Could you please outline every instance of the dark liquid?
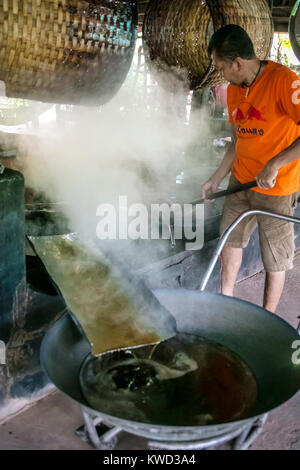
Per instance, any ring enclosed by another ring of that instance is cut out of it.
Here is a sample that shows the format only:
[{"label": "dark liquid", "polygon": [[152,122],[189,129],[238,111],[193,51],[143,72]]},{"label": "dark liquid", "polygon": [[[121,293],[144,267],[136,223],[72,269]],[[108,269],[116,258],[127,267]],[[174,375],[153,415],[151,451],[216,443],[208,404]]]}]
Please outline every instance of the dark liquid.
[{"label": "dark liquid", "polygon": [[81,386],[84,396],[92,408],[113,416],[135,421],[160,425],[183,426],[197,426],[217,424],[244,419],[250,416],[257,399],[257,383],[251,370],[239,356],[222,345],[193,335],[179,334],[174,338],[161,343],[152,351],[153,347],[146,346],[129,350],[106,353],[98,357],[90,356],[83,365],[80,375]]}]

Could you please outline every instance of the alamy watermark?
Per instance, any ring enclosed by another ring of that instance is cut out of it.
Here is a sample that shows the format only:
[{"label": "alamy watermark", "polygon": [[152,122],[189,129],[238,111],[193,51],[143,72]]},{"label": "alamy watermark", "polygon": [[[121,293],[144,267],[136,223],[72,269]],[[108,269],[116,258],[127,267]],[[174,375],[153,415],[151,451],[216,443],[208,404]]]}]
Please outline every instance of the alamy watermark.
[{"label": "alamy watermark", "polygon": [[1,340],[0,341],[0,365],[2,365],[6,364],[6,347],[5,343]]},{"label": "alamy watermark", "polygon": [[112,204],[100,204],[96,211],[96,216],[100,218],[96,228],[96,234],[99,239],[104,240],[135,240],[140,239],[145,240],[149,239],[154,240],[164,239],[183,240],[188,240],[185,244],[186,250],[199,250],[203,247],[204,241],[204,204],[199,204],[195,205],[191,204],[151,204],[149,207],[141,203],[128,205],[128,201],[127,196],[119,196],[118,207],[116,207]]},{"label": "alamy watermark", "polygon": [[297,90],[292,94],[292,100],[293,104],[298,105],[300,104],[300,80],[295,80],[292,84],[292,88]]},{"label": "alamy watermark", "polygon": [[291,347],[296,350],[292,355],[292,363],[295,365],[300,365],[300,340],[295,340],[292,345]]}]

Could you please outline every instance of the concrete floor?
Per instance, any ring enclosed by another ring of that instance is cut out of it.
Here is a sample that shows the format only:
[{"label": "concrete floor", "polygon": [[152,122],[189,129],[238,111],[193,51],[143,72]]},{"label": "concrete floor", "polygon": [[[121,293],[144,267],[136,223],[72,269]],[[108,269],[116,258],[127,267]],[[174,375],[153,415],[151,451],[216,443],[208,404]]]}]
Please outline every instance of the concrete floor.
[{"label": "concrete floor", "polygon": [[[75,431],[83,422],[79,408],[76,404],[59,392],[55,392],[39,401],[29,408],[0,425],[0,450],[9,450],[28,449],[33,450],[59,449],[74,450],[87,450],[92,449],[90,445],[82,441],[75,435]],[[254,450],[300,450],[300,391],[296,396],[283,406],[269,414],[264,430],[251,447]],[[298,326],[300,313],[300,251],[296,256],[294,269],[288,273],[286,287],[278,309],[278,314],[295,327]],[[259,295],[262,300],[263,292],[264,272],[259,274],[237,285],[235,295],[239,297],[254,303],[258,302]],[[145,439],[123,433],[119,437],[116,449],[121,450],[132,450],[147,449],[147,444]]]}]

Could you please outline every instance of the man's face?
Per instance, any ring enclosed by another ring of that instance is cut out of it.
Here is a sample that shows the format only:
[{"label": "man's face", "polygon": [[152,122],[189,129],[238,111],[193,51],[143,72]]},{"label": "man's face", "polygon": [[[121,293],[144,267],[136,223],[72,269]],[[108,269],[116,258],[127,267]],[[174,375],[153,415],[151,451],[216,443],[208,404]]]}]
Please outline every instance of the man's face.
[{"label": "man's face", "polygon": [[238,85],[238,86],[242,84],[244,80],[244,73],[240,63],[237,59],[232,62],[220,59],[213,50],[212,57],[213,63],[216,70],[222,73],[225,79],[233,85]]}]

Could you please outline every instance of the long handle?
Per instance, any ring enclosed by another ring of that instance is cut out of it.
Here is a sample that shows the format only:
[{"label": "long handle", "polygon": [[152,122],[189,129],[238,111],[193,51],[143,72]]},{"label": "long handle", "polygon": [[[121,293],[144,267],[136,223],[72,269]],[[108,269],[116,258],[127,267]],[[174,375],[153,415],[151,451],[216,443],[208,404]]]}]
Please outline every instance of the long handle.
[{"label": "long handle", "polygon": [[[236,193],[250,189],[257,186],[257,182],[256,181],[252,181],[245,184],[239,184],[229,189],[218,192],[207,196],[205,199],[203,198],[196,201],[191,202],[190,204],[194,206],[193,211],[195,210],[197,204],[204,204],[205,200],[212,200],[230,195]],[[169,229],[171,233],[171,227],[174,226],[174,213],[170,213],[170,224]],[[176,245],[175,239],[172,239],[172,232],[171,235],[171,245],[173,249]],[[160,220],[160,224],[162,224],[161,219]],[[184,220],[182,223],[184,227]]]},{"label": "long handle", "polygon": [[232,188],[208,195],[205,199],[203,198],[193,202],[191,204],[195,205],[198,204],[203,204],[205,200],[212,200],[223,197],[249,189],[253,188],[257,186],[257,182],[256,181],[252,181],[245,184],[240,184],[233,187]]}]

